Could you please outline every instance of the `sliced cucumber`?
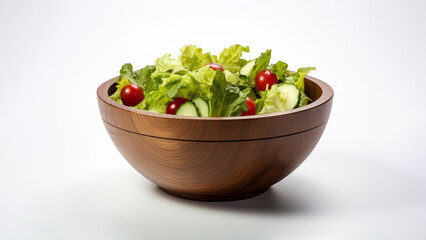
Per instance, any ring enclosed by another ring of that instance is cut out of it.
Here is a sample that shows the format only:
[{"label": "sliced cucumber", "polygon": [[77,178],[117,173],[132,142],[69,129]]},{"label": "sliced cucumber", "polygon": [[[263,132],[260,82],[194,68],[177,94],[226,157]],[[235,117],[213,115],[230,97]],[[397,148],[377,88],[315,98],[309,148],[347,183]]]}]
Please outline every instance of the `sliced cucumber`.
[{"label": "sliced cucumber", "polygon": [[285,110],[288,110],[293,109],[298,105],[300,93],[299,89],[294,85],[292,84],[287,84],[285,83],[280,86],[279,86],[277,90],[282,93],[285,97],[286,101],[284,102],[284,106]]},{"label": "sliced cucumber", "polygon": [[240,75],[247,76],[248,76],[253,67],[255,63],[255,60],[251,60],[240,69]]},{"label": "sliced cucumber", "polygon": [[205,101],[200,98],[196,98],[193,102],[198,110],[199,116],[204,117],[208,117],[209,115],[209,107],[206,101]]},{"label": "sliced cucumber", "polygon": [[197,110],[194,104],[194,103],[188,101],[181,105],[177,111],[176,110],[176,115],[183,116],[190,116],[197,117],[199,116],[197,112]]}]

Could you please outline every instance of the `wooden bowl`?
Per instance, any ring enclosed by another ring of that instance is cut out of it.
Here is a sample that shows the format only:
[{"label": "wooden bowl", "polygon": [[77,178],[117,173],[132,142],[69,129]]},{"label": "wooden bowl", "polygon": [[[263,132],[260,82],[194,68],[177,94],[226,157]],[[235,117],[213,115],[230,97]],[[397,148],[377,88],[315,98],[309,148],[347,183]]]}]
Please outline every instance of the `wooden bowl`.
[{"label": "wooden bowl", "polygon": [[260,194],[295,170],[308,156],[317,144],[326,126],[332,106],[333,90],[329,85],[308,75],[305,79],[306,94],[314,101],[306,106],[288,111],[262,115],[235,117],[189,117],[161,114],[127,107],[114,101],[109,96],[116,90],[114,78],[104,82],[97,90],[99,108],[105,126],[112,140],[125,159],[141,174],[165,191],[176,196],[189,199],[209,201],[225,201],[249,198]]}]

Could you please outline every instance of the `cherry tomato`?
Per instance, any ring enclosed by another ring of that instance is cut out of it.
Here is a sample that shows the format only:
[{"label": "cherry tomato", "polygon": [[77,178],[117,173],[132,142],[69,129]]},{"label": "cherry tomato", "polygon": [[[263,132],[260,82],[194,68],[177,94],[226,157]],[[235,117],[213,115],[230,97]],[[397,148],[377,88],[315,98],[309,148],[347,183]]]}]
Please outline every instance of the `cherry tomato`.
[{"label": "cherry tomato", "polygon": [[167,114],[172,114],[174,115],[181,105],[187,101],[188,101],[188,99],[180,97],[176,97],[178,98],[174,98],[167,106],[166,111]]},{"label": "cherry tomato", "polygon": [[256,113],[256,106],[254,102],[251,98],[247,97],[246,96],[246,101],[248,109],[248,110],[242,113],[241,116],[255,115]]},{"label": "cherry tomato", "polygon": [[141,102],[144,98],[144,94],[142,88],[135,84],[129,84],[122,88],[121,93],[121,98],[123,102],[124,105],[129,106],[135,106]]},{"label": "cherry tomato", "polygon": [[209,63],[205,65],[209,65],[211,69],[215,70],[216,71],[218,69],[222,69],[220,70],[224,71],[224,69],[221,65],[214,63]]},{"label": "cherry tomato", "polygon": [[256,86],[259,91],[265,91],[266,87],[266,85],[268,85],[268,89],[272,89],[271,88],[273,84],[278,84],[278,79],[276,75],[274,74],[269,70],[266,69],[261,71],[256,75],[255,82]]}]

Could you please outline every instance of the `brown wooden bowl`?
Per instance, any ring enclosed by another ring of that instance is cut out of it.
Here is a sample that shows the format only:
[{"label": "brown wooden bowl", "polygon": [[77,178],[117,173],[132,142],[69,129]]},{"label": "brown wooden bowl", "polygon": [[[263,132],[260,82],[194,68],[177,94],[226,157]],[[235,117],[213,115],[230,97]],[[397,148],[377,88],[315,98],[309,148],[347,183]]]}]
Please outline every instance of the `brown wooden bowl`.
[{"label": "brown wooden bowl", "polygon": [[314,101],[306,106],[288,111],[262,115],[235,117],[189,117],[161,114],[127,107],[114,101],[109,96],[116,90],[114,78],[104,82],[97,90],[99,108],[105,126],[112,140],[125,159],[141,174],[168,193],[183,198],[208,201],[223,201],[243,199],[259,195],[291,173],[307,158],[318,142],[326,126],[332,106],[333,90],[329,85],[315,78],[307,76],[305,80],[306,94]]}]

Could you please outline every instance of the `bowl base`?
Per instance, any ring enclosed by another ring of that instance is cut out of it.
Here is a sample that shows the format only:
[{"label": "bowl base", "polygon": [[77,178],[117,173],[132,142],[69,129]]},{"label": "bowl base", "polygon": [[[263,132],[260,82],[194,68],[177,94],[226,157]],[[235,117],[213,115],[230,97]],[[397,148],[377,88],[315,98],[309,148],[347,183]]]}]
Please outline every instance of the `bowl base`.
[{"label": "bowl base", "polygon": [[267,191],[269,188],[262,189],[258,191],[247,193],[238,194],[216,195],[210,194],[212,195],[206,194],[194,194],[184,193],[166,189],[159,187],[162,190],[167,193],[176,197],[192,200],[201,201],[220,202],[229,201],[233,201],[246,199],[258,196]]}]

